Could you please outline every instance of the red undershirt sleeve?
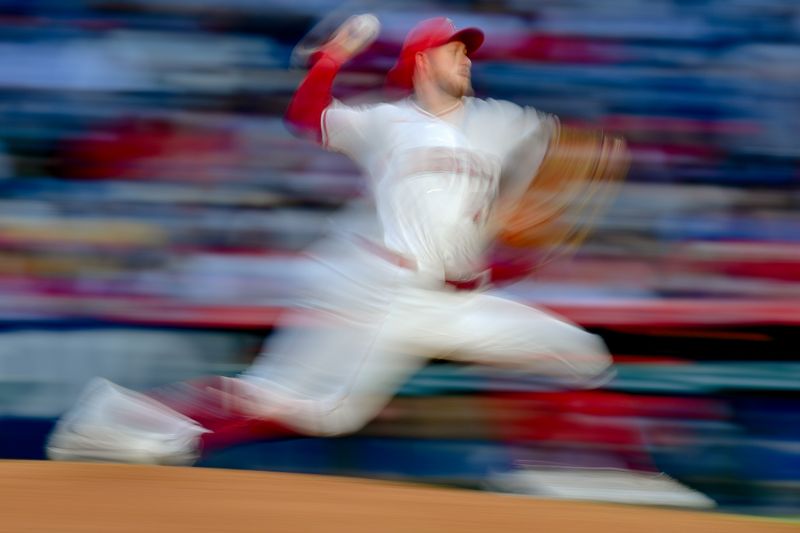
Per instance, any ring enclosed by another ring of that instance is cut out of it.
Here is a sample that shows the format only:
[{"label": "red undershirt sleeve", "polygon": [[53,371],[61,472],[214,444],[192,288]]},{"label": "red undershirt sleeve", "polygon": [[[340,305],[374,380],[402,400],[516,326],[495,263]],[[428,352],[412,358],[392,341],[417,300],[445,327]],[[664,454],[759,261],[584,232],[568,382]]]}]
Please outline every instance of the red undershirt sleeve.
[{"label": "red undershirt sleeve", "polygon": [[325,110],[332,102],[332,89],[335,78],[341,67],[341,63],[329,54],[321,53],[298,88],[288,107],[284,120],[291,132],[297,136],[310,139],[320,144],[323,142],[322,121],[322,116]]}]

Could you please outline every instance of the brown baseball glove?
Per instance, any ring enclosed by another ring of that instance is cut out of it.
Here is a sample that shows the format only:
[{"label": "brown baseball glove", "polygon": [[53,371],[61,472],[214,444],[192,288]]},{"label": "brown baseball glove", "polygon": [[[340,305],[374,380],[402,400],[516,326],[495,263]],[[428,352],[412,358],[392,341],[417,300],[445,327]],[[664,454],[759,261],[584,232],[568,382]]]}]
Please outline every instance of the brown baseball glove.
[{"label": "brown baseball glove", "polygon": [[[555,256],[575,250],[587,236],[600,213],[609,203],[628,171],[630,159],[625,140],[605,134],[600,131],[563,126],[555,117],[548,117],[549,142],[543,156],[539,153],[521,164],[518,157],[516,172],[526,172],[525,163],[536,169],[532,180],[529,171],[523,182],[524,189],[501,198],[495,211],[498,243],[510,248],[536,250],[538,257],[550,260]],[[542,139],[540,135],[529,142],[541,145]],[[529,145],[530,151],[535,152],[537,146]]]}]

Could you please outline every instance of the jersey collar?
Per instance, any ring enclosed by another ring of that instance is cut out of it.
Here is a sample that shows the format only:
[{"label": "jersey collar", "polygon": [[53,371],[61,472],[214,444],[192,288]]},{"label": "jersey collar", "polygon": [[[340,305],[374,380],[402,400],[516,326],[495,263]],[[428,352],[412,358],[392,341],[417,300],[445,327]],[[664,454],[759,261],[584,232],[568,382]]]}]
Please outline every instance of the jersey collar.
[{"label": "jersey collar", "polygon": [[443,110],[438,113],[434,114],[429,112],[416,103],[413,97],[409,97],[409,101],[412,107],[421,113],[427,116],[435,118],[441,118],[463,107],[464,105],[464,100],[463,97],[450,107]]}]

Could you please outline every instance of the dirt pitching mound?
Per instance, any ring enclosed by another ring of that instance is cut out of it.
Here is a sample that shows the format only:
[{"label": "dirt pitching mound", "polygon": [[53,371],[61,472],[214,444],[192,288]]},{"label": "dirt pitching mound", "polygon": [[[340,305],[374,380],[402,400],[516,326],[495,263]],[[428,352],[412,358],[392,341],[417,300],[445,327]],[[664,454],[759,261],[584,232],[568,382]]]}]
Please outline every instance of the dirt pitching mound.
[{"label": "dirt pitching mound", "polygon": [[648,532],[798,532],[798,525],[726,515],[615,505],[542,500],[532,498],[333,477],[214,469],[26,461],[0,461],[0,531],[115,532],[277,532],[322,531],[345,532],[487,532]]}]

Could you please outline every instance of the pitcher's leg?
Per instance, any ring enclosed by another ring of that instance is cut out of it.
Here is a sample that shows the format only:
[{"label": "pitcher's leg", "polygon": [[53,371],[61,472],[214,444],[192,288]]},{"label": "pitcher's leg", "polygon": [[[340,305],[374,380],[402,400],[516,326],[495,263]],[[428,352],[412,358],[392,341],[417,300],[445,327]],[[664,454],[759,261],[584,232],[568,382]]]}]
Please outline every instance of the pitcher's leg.
[{"label": "pitcher's leg", "polygon": [[74,406],[60,418],[48,439],[46,450],[49,458],[63,460],[86,460],[140,463],[189,464],[198,457],[201,437],[207,430],[191,419],[148,396],[117,386],[106,380],[98,378],[90,383]]},{"label": "pitcher's leg", "polygon": [[536,308],[487,294],[468,294],[464,303],[445,329],[448,335],[459,339],[456,349],[448,354],[447,358],[472,362],[506,366],[540,374],[585,379],[595,377],[608,369],[612,362],[611,358],[602,339],[563,319]]},{"label": "pitcher's leg", "polygon": [[185,464],[193,462],[202,450],[262,438],[275,438],[299,434],[334,435],[357,431],[380,411],[406,379],[424,363],[425,359],[407,352],[383,335],[384,324],[369,327],[316,328],[312,330],[283,332],[278,346],[290,350],[273,361],[268,354],[241,378],[209,378],[163,388],[145,395],[99,380],[88,387],[84,396],[60,421],[48,441],[48,455],[53,459]]},{"label": "pitcher's leg", "polygon": [[357,431],[372,419],[388,402],[402,384],[428,360],[421,355],[414,353],[397,340],[397,327],[404,327],[390,316],[373,324],[356,326],[332,326],[316,328],[310,331],[285,331],[269,348],[265,355],[242,376],[242,380],[251,387],[248,400],[253,411],[264,417],[275,419],[301,433],[317,435],[336,435]]}]

